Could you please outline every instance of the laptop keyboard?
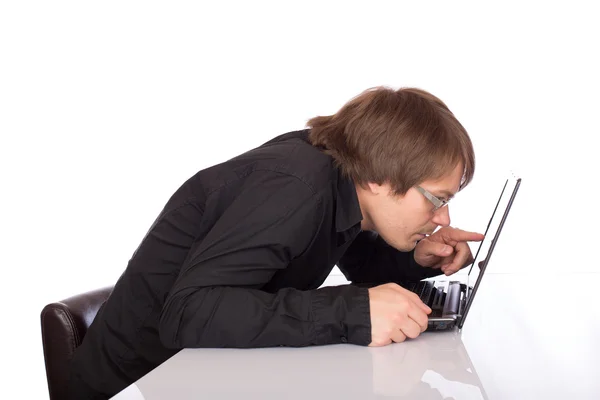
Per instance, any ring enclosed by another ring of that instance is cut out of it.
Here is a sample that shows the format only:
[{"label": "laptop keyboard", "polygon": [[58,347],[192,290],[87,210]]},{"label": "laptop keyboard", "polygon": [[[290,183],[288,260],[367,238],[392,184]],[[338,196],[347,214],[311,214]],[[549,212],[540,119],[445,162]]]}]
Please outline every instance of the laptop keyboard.
[{"label": "laptop keyboard", "polygon": [[409,285],[407,289],[419,295],[420,299],[432,309],[432,315],[439,315],[443,313],[447,296],[449,295],[446,313],[458,313],[461,293],[461,285],[457,282],[452,282],[448,287],[448,293],[446,293],[442,287],[435,288],[435,281],[422,281]]},{"label": "laptop keyboard", "polygon": [[420,281],[408,287],[408,291],[409,290],[415,293],[420,297],[421,301],[429,306],[433,310],[438,310],[442,311],[444,304],[446,295],[442,288],[436,288],[433,281]]}]

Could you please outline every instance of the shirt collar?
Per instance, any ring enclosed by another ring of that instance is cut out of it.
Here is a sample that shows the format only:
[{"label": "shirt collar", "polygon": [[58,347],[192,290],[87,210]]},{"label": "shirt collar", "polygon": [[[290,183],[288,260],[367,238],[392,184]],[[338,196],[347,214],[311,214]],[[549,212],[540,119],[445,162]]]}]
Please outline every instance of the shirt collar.
[{"label": "shirt collar", "polygon": [[352,180],[343,176],[341,172],[338,169],[337,180],[337,190],[336,213],[336,232],[342,232],[348,230],[362,221],[363,217],[361,211],[355,186]]}]

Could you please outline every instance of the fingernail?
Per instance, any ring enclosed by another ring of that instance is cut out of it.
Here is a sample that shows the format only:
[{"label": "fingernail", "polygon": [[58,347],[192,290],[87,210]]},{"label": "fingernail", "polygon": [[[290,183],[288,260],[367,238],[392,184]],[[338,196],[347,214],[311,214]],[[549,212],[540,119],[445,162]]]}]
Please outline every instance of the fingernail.
[{"label": "fingernail", "polygon": [[452,250],[453,249],[449,246],[445,246],[443,252],[446,254],[450,254]]}]

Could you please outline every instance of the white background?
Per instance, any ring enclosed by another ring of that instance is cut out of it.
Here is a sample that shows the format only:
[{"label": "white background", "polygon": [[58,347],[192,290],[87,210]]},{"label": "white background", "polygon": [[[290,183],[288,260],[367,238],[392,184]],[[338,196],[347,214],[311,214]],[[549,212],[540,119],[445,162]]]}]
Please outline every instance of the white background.
[{"label": "white background", "polygon": [[453,226],[482,231],[507,171],[515,170],[524,181],[490,268],[490,273],[518,272],[528,274],[600,271],[595,233],[598,220],[597,140],[599,100],[598,13],[584,3],[505,3],[493,7],[474,2],[368,2],[361,3],[306,2],[241,2],[71,1],[35,2],[23,0],[0,3],[0,147],[1,201],[0,246],[2,325],[0,332],[3,393],[19,389],[19,398],[44,398],[47,394],[38,315],[45,304],[80,292],[114,283],[151,223],[174,190],[196,171],[227,159],[287,131],[303,128],[309,117],[334,113],[348,100],[372,85],[415,86],[432,92],[446,102],[471,135],[478,159],[475,180],[450,205]]}]

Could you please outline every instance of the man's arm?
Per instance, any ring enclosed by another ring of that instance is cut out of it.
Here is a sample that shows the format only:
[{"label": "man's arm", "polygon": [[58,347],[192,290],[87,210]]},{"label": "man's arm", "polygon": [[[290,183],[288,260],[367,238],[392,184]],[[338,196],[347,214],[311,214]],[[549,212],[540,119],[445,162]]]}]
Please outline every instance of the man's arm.
[{"label": "man's arm", "polygon": [[268,171],[254,173],[245,180],[244,189],[218,220],[207,235],[190,253],[165,301],[160,321],[159,332],[162,343],[168,348],[201,347],[261,347],[282,345],[293,346],[347,342],[368,345],[371,339],[368,290],[349,285],[306,291],[286,288],[272,294],[260,290],[275,273],[287,267],[290,261],[307,249],[313,239],[323,214],[318,196],[304,183],[293,177]]},{"label": "man's arm", "polygon": [[355,284],[370,286],[393,282],[404,286],[409,282],[415,282],[425,278],[436,276],[442,273],[439,269],[425,268],[417,264],[414,259],[414,250],[409,252],[402,252],[387,244],[376,232],[362,231],[356,238],[339,261],[338,266],[347,279]]}]

